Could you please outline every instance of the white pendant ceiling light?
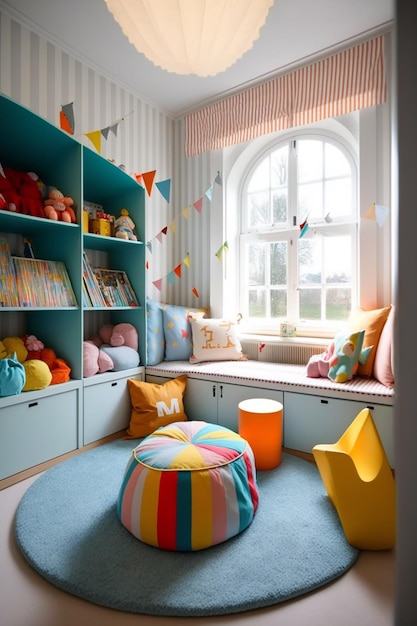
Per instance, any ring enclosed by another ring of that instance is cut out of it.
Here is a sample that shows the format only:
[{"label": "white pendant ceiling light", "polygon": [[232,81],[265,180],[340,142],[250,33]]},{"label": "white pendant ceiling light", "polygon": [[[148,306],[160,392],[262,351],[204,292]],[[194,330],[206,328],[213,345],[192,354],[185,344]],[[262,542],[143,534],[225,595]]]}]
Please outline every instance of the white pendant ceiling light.
[{"label": "white pendant ceiling light", "polygon": [[251,48],[264,23],[274,0],[105,0],[108,8],[130,42],[154,64],[172,73],[188,75],[213,76],[233,65],[243,54]]}]

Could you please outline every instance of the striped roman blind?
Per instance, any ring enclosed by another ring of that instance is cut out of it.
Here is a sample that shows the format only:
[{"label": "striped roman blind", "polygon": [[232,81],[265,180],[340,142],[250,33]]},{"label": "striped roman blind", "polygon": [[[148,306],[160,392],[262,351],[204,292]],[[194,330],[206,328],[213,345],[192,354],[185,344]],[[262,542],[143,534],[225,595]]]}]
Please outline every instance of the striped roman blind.
[{"label": "striped roman blind", "polygon": [[252,139],[261,135],[345,114],[352,111],[380,104],[386,101],[386,87],[384,67],[384,36],[379,36],[301,68],[248,89],[185,116],[185,152],[187,157],[222,148]]}]

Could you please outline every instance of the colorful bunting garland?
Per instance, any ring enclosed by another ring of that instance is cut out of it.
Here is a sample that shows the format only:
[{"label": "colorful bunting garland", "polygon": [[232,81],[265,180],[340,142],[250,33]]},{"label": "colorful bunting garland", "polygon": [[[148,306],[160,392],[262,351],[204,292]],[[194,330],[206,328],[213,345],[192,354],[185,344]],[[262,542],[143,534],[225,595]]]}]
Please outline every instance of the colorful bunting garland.
[{"label": "colorful bunting garland", "polygon": [[91,142],[94,146],[97,152],[101,155],[101,138],[103,137],[107,140],[110,131],[113,133],[116,138],[117,136],[118,125],[128,116],[134,112],[132,111],[115,121],[110,125],[102,129],[91,131],[84,134]]},{"label": "colorful bunting garland", "polygon": [[373,203],[366,213],[362,217],[376,222],[381,229],[384,226],[389,210],[387,207]]},{"label": "colorful bunting garland", "polygon": [[227,241],[225,241],[215,254],[215,255],[219,261],[220,262],[222,262],[223,257],[223,253],[227,252],[228,250],[228,245]]},{"label": "colorful bunting garland", "polygon": [[[176,233],[176,222],[181,217],[188,220],[190,208],[194,208],[200,215],[203,209],[204,196],[211,202],[213,193],[213,188],[215,183],[221,186],[221,180],[220,173],[217,173],[215,180],[205,192],[205,193],[191,204],[181,210],[181,212],[168,224],[163,228],[150,240],[146,244],[149,251],[152,253],[152,243],[156,238],[161,244],[168,231],[168,227],[172,233]],[[161,184],[165,192],[168,186],[163,184],[171,181],[162,181],[158,187],[158,183],[155,184],[161,192],[160,186]],[[143,179],[147,174],[141,174],[136,176],[136,180],[139,175]]]},{"label": "colorful bunting garland", "polygon": [[177,278],[182,278],[182,268],[184,264],[188,269],[191,264],[189,253],[187,255],[183,258],[182,262],[177,265],[166,275],[156,280],[152,281],[152,284],[160,291],[162,287],[162,282],[165,277],[171,285],[175,284]]},{"label": "colorful bunting garland", "polygon": [[[180,217],[188,219],[189,211],[192,206],[200,215],[203,208],[204,196],[211,202],[213,194],[214,184],[222,185],[220,173],[218,172],[214,181],[203,195],[191,204],[181,210],[175,219],[165,226],[150,240],[145,245],[151,254],[153,251],[153,242],[156,238],[162,245],[164,237],[168,234],[168,228],[172,233],[176,233],[176,222]],[[183,265],[189,268],[191,263],[189,253],[187,253],[182,262],[174,267],[168,274],[153,281],[152,284],[160,291],[162,287],[163,280],[167,279],[170,284],[174,285],[177,279],[182,277],[182,269]],[[224,252],[228,251],[228,245],[225,241],[216,254],[220,261]],[[199,294],[198,290],[194,285],[192,292],[195,297],[199,299]],[[149,263],[147,262],[146,266],[149,270]],[[139,175],[142,179],[146,175]],[[165,192],[167,188],[163,186]]]},{"label": "colorful bunting garland", "polygon": [[60,117],[60,128],[65,131],[71,135],[73,135],[75,126],[73,107],[73,102],[61,106]]}]

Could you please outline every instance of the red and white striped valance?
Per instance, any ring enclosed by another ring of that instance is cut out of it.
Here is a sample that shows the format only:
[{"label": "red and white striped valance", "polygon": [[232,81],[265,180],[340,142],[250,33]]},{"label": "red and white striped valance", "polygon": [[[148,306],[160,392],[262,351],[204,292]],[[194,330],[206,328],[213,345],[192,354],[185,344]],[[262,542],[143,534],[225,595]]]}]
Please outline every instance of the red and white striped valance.
[{"label": "red and white striped valance", "polygon": [[384,39],[382,35],[289,73],[236,94],[190,114],[185,117],[185,156],[193,156],[207,151],[219,149],[255,138],[261,135],[345,114],[352,111],[380,104],[386,101],[386,86],[384,68]]}]

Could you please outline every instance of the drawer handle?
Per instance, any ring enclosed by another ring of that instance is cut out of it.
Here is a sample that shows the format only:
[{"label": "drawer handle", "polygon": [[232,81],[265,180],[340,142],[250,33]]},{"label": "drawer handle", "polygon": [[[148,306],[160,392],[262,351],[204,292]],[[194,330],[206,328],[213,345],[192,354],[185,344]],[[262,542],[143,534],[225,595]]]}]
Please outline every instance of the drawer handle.
[{"label": "drawer handle", "polygon": [[113,386],[117,386],[118,383],[116,382],[112,382],[111,385],[111,386],[115,387]]},{"label": "drawer handle", "polygon": [[32,408],[33,407],[38,406],[38,402],[32,402],[34,403],[29,403],[28,408]]},{"label": "drawer handle", "polygon": [[328,400],[324,399],[321,399],[321,403],[324,404],[328,404]]}]

